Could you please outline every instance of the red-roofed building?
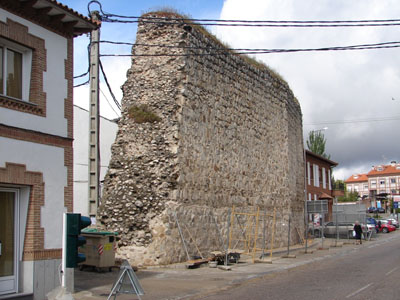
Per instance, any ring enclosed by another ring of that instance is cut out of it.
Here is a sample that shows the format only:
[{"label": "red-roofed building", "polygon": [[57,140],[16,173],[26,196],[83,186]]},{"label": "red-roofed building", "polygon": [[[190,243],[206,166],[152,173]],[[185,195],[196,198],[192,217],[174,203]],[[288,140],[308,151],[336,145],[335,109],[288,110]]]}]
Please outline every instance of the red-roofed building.
[{"label": "red-roofed building", "polygon": [[400,163],[395,163],[397,162],[393,161],[388,165],[382,165],[374,166],[371,171],[367,173],[369,188],[370,196],[371,200],[375,200],[376,195],[383,194],[387,194],[391,196],[398,195],[400,194]]},{"label": "red-roofed building", "polygon": [[346,184],[347,191],[352,192],[358,192],[360,197],[369,197],[369,190],[368,179],[367,174],[355,174],[349,177],[345,182]]},{"label": "red-roofed building", "polygon": [[392,197],[395,195],[400,195],[400,163],[395,163],[397,162],[393,161],[388,165],[383,165],[373,166],[371,171],[366,174],[355,174],[350,177],[345,181],[347,189],[347,191],[354,192],[358,192],[360,197],[369,197],[370,205],[376,207],[377,195],[385,195]]}]

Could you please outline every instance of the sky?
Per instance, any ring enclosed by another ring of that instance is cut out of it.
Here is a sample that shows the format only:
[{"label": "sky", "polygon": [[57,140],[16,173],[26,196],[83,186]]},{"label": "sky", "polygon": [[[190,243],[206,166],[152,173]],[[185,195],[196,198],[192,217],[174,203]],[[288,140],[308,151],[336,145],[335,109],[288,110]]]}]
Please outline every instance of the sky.
[{"label": "sky", "polygon": [[[287,81],[301,105],[303,116],[303,133],[306,140],[310,131],[326,128],[323,132],[326,139],[326,153],[330,155],[332,160],[339,164],[334,171],[334,179],[347,179],[351,174],[368,172],[373,165],[386,164],[393,160],[400,161],[400,48],[372,50],[295,53],[265,54],[255,56],[276,71]],[[334,0],[245,0],[174,0],[151,0],[145,1],[105,0],[101,2],[103,11],[121,15],[138,16],[145,12],[164,7],[172,8],[193,18],[252,20],[349,20],[398,19],[400,15],[400,7],[397,0]],[[342,28],[294,28],[224,27],[209,27],[219,39],[234,48],[314,48],[400,41],[399,26]],[[119,101],[123,97],[120,88],[126,78],[126,71],[130,66],[130,58],[103,57],[102,62],[113,91]],[[135,42],[136,24],[102,23],[101,40],[107,40]],[[74,60],[75,76],[87,71],[87,46],[89,41],[87,35],[75,39]],[[118,116],[118,110],[113,103],[106,87],[102,81],[101,90],[100,111],[103,116],[112,119]],[[87,108],[89,101],[88,85],[74,89],[74,100],[76,105]],[[77,0],[60,0],[64,4],[87,16],[87,1]],[[102,44],[100,53],[130,53],[130,46],[109,46]],[[98,5],[94,3],[90,6],[93,11],[98,9]],[[75,80],[75,85],[84,82],[84,78]]]}]

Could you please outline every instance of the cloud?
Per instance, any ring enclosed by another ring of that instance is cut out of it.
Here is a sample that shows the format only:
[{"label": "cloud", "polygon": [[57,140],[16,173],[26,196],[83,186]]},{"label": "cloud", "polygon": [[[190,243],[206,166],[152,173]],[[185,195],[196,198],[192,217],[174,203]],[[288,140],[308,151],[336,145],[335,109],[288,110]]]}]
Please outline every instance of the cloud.
[{"label": "cloud", "polygon": [[[328,130],[324,132],[327,142],[326,152],[331,154],[331,159],[339,163],[334,176],[346,178],[355,172],[368,172],[372,164],[388,163],[392,160],[400,160],[398,152],[400,140],[399,120],[393,121],[372,121],[372,119],[381,119],[391,116],[400,116],[400,57],[396,48],[377,50],[323,52],[257,55],[257,59],[261,60],[279,72],[288,82],[301,104],[303,114],[304,136],[307,137],[309,131],[328,126]],[[373,19],[397,19],[400,14],[400,8],[396,0],[379,1],[375,0],[354,1],[338,0],[334,1],[322,0],[283,0],[279,1],[265,0],[225,0],[220,19],[277,20],[350,20]],[[351,45],[394,41],[398,41],[398,27],[320,28],[265,28],[219,27],[214,29],[214,33],[223,41],[237,48],[308,48]],[[367,119],[369,122],[350,123],[346,121]],[[322,124],[329,121],[335,124]]]}]

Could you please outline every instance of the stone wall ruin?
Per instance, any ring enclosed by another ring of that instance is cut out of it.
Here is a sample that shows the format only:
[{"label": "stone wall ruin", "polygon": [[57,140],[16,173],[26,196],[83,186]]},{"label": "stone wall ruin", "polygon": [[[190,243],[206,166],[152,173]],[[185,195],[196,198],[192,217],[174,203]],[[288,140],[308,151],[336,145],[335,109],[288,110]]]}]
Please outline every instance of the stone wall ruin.
[{"label": "stone wall ruin", "polygon": [[[137,265],[149,265],[166,264],[186,260],[187,256],[180,240],[176,219],[189,230],[203,252],[220,250],[227,230],[228,211],[233,207],[249,209],[276,210],[280,212],[281,222],[287,221],[288,213],[292,215],[292,223],[304,232],[304,171],[301,109],[287,83],[267,67],[245,57],[232,53],[220,55],[208,55],[224,47],[213,36],[197,25],[169,19],[179,16],[162,13],[152,13],[145,16],[163,18],[163,23],[139,23],[135,45],[132,49],[132,65],[127,74],[127,80],[123,86],[122,114],[116,139],[112,147],[112,156],[104,183],[103,195],[98,212],[98,219],[107,229],[119,232],[119,254]],[[275,246],[286,246],[287,233],[283,227],[278,226],[275,235]],[[294,231],[291,239],[294,244],[299,238]],[[188,242],[189,251],[194,252],[194,243]],[[148,45],[181,46],[169,48]],[[157,56],[166,53],[170,56]]]}]

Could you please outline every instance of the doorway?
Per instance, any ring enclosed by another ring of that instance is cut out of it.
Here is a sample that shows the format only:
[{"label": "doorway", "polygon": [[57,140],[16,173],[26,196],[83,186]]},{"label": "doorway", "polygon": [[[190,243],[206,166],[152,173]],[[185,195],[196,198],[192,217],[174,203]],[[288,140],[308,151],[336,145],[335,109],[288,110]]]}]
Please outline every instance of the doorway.
[{"label": "doorway", "polygon": [[18,258],[18,227],[19,193],[17,189],[6,189],[0,188],[0,295],[3,294],[16,293],[18,290]]}]

